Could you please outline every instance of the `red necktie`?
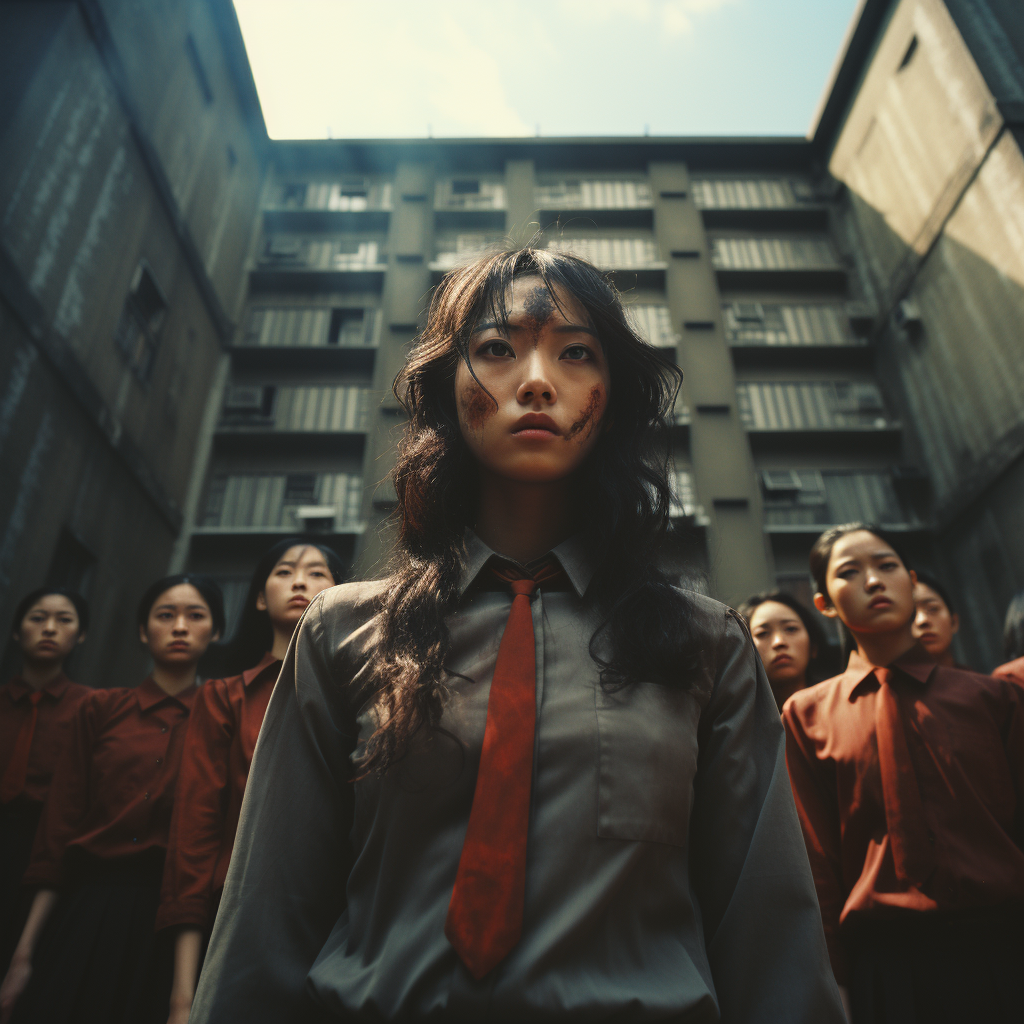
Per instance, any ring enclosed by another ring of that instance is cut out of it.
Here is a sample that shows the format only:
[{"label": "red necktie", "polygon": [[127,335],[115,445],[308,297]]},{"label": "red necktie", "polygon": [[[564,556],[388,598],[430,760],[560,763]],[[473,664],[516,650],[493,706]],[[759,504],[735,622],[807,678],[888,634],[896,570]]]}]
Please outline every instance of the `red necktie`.
[{"label": "red necktie", "polygon": [[30,752],[38,715],[38,705],[43,696],[42,692],[32,692],[28,698],[32,705],[29,717],[23,721],[16,737],[10,759],[0,781],[0,803],[7,803],[19,796],[25,787]]},{"label": "red necktie", "polygon": [[899,699],[893,683],[891,670],[877,667],[873,672],[881,685],[876,705],[875,726],[887,828],[897,875],[901,881],[919,887],[929,878],[934,866],[934,850],[927,827],[922,800],[907,742]]},{"label": "red necktie", "polygon": [[515,571],[493,570],[510,585],[515,596],[499,648],[489,696],[482,751],[470,817],[445,926],[445,934],[472,975],[479,980],[495,967],[518,942],[522,927],[536,710],[536,676],[535,643],[530,597],[537,584],[562,574],[553,559],[530,579],[516,578]]}]

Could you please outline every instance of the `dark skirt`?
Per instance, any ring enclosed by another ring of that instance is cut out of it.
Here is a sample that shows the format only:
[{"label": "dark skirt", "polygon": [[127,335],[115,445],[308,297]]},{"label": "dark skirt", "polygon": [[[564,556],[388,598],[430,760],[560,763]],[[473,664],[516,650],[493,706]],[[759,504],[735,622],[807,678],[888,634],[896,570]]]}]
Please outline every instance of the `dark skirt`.
[{"label": "dark skirt", "polygon": [[5,974],[12,954],[22,932],[34,894],[32,890],[21,883],[27,867],[42,808],[41,803],[20,798],[0,806],[0,977]]},{"label": "dark skirt", "polygon": [[107,861],[92,858],[78,862],[37,945],[30,982],[15,1007],[12,1024],[166,1024],[173,973],[174,945],[173,929],[157,935],[154,931],[164,856],[160,852]]},{"label": "dark skirt", "polygon": [[849,922],[844,932],[850,963],[850,995],[853,1024],[1000,1024],[1024,1021],[1024,908],[1015,906],[956,913],[924,912]]}]

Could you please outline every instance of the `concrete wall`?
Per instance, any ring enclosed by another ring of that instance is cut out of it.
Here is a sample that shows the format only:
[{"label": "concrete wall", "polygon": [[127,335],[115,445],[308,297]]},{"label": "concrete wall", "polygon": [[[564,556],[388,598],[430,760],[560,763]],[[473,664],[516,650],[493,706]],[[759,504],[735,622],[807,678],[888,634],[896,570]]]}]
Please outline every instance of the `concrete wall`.
[{"label": "concrete wall", "polygon": [[[258,133],[251,132],[215,19],[225,13],[199,0],[148,4],[110,2],[4,4],[0,49],[11,68],[23,39],[37,40],[31,60],[4,77],[6,115],[0,138],[0,381],[0,476],[11,485],[0,489],[0,621],[6,622],[22,593],[49,580],[81,585],[94,606],[94,628],[74,667],[79,678],[94,685],[134,684],[146,667],[133,624],[135,603],[145,586],[165,573],[189,492],[203,411],[242,296],[243,270],[261,179]],[[155,352],[147,372],[115,343],[125,303],[143,264],[167,304],[152,333]]]}]

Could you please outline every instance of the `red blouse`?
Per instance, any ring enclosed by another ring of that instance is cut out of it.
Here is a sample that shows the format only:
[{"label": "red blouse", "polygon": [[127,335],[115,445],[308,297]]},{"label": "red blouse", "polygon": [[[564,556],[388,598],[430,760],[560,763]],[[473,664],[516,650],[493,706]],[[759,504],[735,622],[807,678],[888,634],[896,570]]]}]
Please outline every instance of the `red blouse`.
[{"label": "red blouse", "polygon": [[[94,691],[90,688],[73,682],[62,674],[41,689],[42,698],[38,705],[37,717],[30,748],[25,784],[20,796],[39,803],[45,800],[55,766],[69,738],[71,725],[80,706]],[[20,677],[15,677],[3,689],[0,699],[0,777],[4,775],[21,729],[31,717],[32,705],[29,699],[33,691]]]},{"label": "red blouse", "polygon": [[979,908],[1024,900],[1024,689],[1015,683],[933,663],[921,648],[914,648],[890,665],[912,776],[919,790],[924,822],[910,808],[898,808],[909,828],[925,830],[934,853],[930,875],[920,884],[905,883],[897,873],[883,787],[896,785],[882,774],[876,730],[876,703],[882,698],[873,666],[853,651],[845,673],[794,694],[784,706],[788,768],[815,881],[836,980],[846,981],[838,927],[851,916]]},{"label": "red blouse", "polygon": [[209,681],[201,688],[187,732],[156,924],[157,930],[180,925],[210,928],[228,868],[250,766],[263,719],[282,664],[269,653],[256,666],[238,676]]},{"label": "red blouse", "polygon": [[56,767],[24,880],[27,885],[54,889],[62,882],[68,850],[74,848],[100,858],[109,859],[166,847],[174,793],[189,714],[198,688],[190,687],[175,697],[167,695],[150,677],[137,687],[95,691],[86,698],[72,722],[66,747]]}]

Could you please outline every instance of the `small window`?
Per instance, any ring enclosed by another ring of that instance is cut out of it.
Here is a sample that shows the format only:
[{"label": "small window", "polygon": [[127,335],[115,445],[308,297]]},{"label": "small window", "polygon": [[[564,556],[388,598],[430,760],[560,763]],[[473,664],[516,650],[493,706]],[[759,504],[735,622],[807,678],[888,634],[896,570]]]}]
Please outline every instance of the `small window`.
[{"label": "small window", "polygon": [[302,253],[302,243],[301,239],[282,237],[271,237],[267,240],[265,252],[268,259],[279,261],[295,261],[299,259]]},{"label": "small window", "polygon": [[141,262],[136,270],[115,334],[115,343],[140,381],[146,381],[150,375],[159,342],[159,335],[166,316],[167,303],[148,266]]},{"label": "small window", "polygon": [[738,302],[734,306],[734,310],[735,318],[739,323],[750,324],[754,323],[759,324],[764,322],[764,313],[763,308],[760,303]]},{"label": "small window", "polygon": [[285,183],[282,188],[281,200],[284,207],[301,208],[305,205],[307,189],[307,183]]},{"label": "small window", "polygon": [[316,473],[299,473],[297,474],[287,474],[284,497],[285,501],[303,501],[315,504],[316,498]]},{"label": "small window", "polygon": [[191,33],[186,36],[185,48],[198,85],[206,105],[212,105],[214,97],[207,73],[200,57],[194,38]]},{"label": "small window", "polygon": [[341,182],[340,189],[340,195],[350,197],[362,197],[364,198],[368,196],[368,190],[366,182],[362,179],[346,179]]},{"label": "small window", "polygon": [[907,67],[915,55],[918,44],[918,38],[915,33],[911,39],[899,65],[897,71],[902,71]]},{"label": "small window", "polygon": [[362,308],[334,308],[331,312],[331,317],[327,341],[329,345],[336,345],[346,347],[360,344],[362,339],[364,314]]},{"label": "small window", "polygon": [[479,180],[454,180],[452,183],[452,195],[468,195],[480,193],[480,184]]}]

